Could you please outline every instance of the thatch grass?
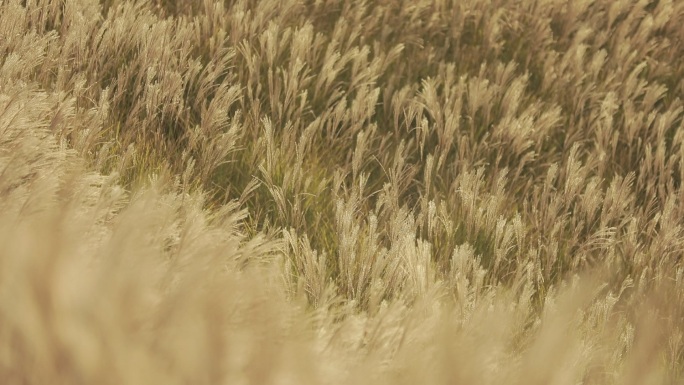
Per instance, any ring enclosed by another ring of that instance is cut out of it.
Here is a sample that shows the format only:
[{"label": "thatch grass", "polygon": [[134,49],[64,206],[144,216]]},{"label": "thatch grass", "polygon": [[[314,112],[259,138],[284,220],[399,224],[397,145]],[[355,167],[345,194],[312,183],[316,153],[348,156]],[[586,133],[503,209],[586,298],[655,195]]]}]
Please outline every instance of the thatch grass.
[{"label": "thatch grass", "polygon": [[684,3],[675,1],[453,0],[341,0],[185,1],[0,0],[0,384],[388,383],[673,384],[684,382],[684,83]]}]

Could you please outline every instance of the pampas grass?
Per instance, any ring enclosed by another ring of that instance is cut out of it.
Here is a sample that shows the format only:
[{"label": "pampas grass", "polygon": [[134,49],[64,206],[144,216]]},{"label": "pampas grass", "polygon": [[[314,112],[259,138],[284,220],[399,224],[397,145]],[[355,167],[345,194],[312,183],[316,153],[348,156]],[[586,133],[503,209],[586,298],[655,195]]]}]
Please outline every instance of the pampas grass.
[{"label": "pampas grass", "polygon": [[684,382],[684,105],[682,101],[684,3],[672,1],[439,1],[242,0],[232,1],[0,0],[0,382],[10,384],[314,384],[510,383],[541,384],[674,384]]}]

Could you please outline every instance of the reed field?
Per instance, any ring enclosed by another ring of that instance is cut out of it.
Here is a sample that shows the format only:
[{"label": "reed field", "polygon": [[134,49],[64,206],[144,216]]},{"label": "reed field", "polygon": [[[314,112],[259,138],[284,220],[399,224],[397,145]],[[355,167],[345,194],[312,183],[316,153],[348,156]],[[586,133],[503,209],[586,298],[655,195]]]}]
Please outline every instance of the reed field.
[{"label": "reed field", "polygon": [[426,384],[615,385],[684,384],[684,0],[100,0],[0,0],[0,384],[322,384],[379,385]]}]

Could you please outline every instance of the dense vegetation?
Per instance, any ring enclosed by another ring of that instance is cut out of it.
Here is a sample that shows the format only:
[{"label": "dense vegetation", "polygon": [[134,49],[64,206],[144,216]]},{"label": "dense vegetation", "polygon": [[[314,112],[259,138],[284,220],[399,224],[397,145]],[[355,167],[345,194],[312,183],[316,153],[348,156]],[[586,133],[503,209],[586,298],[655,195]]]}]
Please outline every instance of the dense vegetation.
[{"label": "dense vegetation", "polygon": [[0,382],[4,384],[415,384],[675,384],[684,382],[684,45],[684,2],[672,0],[242,0],[232,1],[0,0]]}]

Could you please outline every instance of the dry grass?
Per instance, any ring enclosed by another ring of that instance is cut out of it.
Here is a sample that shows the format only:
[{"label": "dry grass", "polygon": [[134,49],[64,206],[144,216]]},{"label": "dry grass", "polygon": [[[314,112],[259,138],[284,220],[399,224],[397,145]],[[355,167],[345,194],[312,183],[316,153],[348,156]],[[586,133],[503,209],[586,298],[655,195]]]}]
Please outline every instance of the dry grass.
[{"label": "dry grass", "polygon": [[543,0],[416,0],[240,0],[234,1],[0,0],[0,384],[414,384],[678,384],[684,382],[684,127],[684,2],[671,0]]}]

